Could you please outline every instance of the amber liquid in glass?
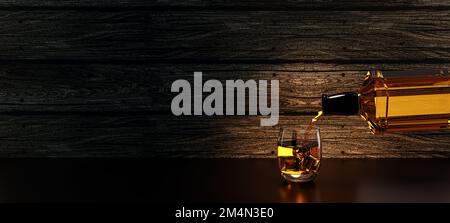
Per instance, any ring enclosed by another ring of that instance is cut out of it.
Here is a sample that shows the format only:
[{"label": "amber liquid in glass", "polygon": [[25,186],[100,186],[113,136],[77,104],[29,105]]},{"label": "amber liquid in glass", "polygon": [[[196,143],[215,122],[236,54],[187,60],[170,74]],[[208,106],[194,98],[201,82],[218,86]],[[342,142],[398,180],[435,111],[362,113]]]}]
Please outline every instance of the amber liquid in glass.
[{"label": "amber liquid in glass", "polygon": [[[294,132],[290,139],[293,140],[288,142],[284,142],[283,147],[278,147],[278,160],[280,169],[282,174],[286,174],[290,175],[294,177],[302,175],[306,175],[310,174],[312,178],[317,174],[320,166],[321,154],[319,146],[319,142],[310,138],[313,133],[314,127],[322,113],[321,110],[317,116],[313,118],[304,133],[300,135]],[[284,148],[284,152],[279,150],[283,150]]]}]

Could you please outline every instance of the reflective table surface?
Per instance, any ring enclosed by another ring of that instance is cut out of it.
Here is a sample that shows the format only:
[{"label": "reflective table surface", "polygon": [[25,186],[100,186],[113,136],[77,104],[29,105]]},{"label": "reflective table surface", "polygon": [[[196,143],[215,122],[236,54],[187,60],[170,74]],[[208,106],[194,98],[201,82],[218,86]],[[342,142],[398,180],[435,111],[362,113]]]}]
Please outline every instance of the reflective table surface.
[{"label": "reflective table surface", "polygon": [[136,203],[213,202],[242,202],[246,203],[261,202],[433,202],[450,202],[450,160],[444,159],[323,159],[319,177],[313,182],[300,184],[288,183],[282,180],[275,159],[93,159],[72,159],[51,158],[47,159],[0,159],[0,202],[77,202]]}]

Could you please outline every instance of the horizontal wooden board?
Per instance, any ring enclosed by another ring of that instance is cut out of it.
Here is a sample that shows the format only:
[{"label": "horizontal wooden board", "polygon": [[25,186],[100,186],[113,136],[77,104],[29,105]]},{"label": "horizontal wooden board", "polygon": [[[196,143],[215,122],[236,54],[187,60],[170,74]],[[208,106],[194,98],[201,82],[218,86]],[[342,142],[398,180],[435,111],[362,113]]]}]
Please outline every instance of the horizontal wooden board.
[{"label": "horizontal wooden board", "polygon": [[[107,157],[223,157],[242,158],[246,157],[261,158],[275,158],[274,150],[276,146],[279,126],[271,127],[259,127],[260,117],[199,117],[191,116],[177,117],[169,115],[104,115],[26,115],[18,116],[4,115],[0,116],[0,133],[1,137],[0,156],[5,157],[94,157],[98,156]],[[322,138],[324,157],[353,158],[384,158],[389,157],[396,158],[419,157],[426,158],[435,157],[446,158],[450,157],[450,132],[446,131],[409,134],[392,134],[381,136],[371,134],[362,120],[358,117],[333,117],[324,117],[319,124]],[[296,127],[305,128],[312,116],[281,116],[280,121],[280,126],[288,127]]]},{"label": "horizontal wooden board", "polygon": [[394,10],[431,8],[438,11],[440,7],[449,6],[449,2],[444,0],[422,0],[412,1],[394,0],[372,1],[366,0],[362,1],[350,0],[291,0],[287,1],[267,0],[262,1],[254,0],[228,1],[220,1],[216,0],[212,1],[192,0],[183,1],[169,0],[150,1],[142,0],[123,0],[119,1],[111,0],[69,0],[65,1],[51,0],[5,0],[0,3],[1,7],[44,7],[61,10],[61,9],[80,8],[84,9],[98,7],[110,9],[114,7],[118,7],[125,9],[132,7],[144,7],[163,10],[168,8],[182,10],[212,8],[226,10],[283,10],[315,10],[319,9],[340,10],[344,9],[371,10]]},{"label": "horizontal wooden board", "polygon": [[215,78],[225,84],[225,80],[248,79],[263,80],[280,80],[280,112],[286,114],[305,113],[313,113],[319,111],[321,104],[321,95],[349,91],[356,91],[360,86],[367,70],[378,68],[385,70],[406,70],[420,68],[442,68],[450,64],[386,64],[382,65],[362,64],[335,64],[313,63],[271,64],[153,64],[146,65],[81,64],[26,64],[0,64],[0,113],[14,114],[55,112],[76,113],[160,113],[171,114],[170,105],[172,98],[177,94],[170,91],[171,84],[178,79],[186,79],[193,85],[193,71],[202,71],[204,81]]},{"label": "horizontal wooden board", "polygon": [[298,62],[350,63],[417,63],[422,62],[441,63],[450,61],[449,39],[450,29],[450,11],[381,11],[377,12],[359,11],[306,11],[301,13],[289,11],[216,11],[212,10],[190,11],[82,11],[0,11],[0,61],[51,61],[55,63],[79,61],[83,62],[112,63],[122,62],[135,63],[154,63],[165,62],[174,64],[212,62],[231,63],[261,63],[274,64]]}]

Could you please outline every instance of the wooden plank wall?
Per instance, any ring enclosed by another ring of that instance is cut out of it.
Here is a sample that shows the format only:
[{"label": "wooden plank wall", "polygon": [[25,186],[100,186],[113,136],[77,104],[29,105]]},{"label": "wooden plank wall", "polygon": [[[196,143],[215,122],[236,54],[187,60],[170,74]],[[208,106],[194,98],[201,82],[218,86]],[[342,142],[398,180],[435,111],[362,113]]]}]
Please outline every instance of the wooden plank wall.
[{"label": "wooden plank wall", "polygon": [[[259,117],[240,116],[228,117],[176,117],[171,114],[170,101],[176,95],[170,92],[171,83],[178,78],[192,80],[194,71],[202,71],[205,79],[280,79],[280,125],[305,127],[309,120],[320,108],[320,94],[357,90],[363,79],[364,71],[371,69],[396,70],[449,67],[450,61],[450,1],[309,1],[305,0],[277,1],[155,1],[135,0],[123,1],[101,0],[97,1],[87,0],[59,1],[55,0],[7,0],[0,3],[0,156],[5,157],[264,157],[272,157],[279,126],[259,127]],[[397,134],[373,136],[359,117],[345,117],[329,116],[320,122],[325,157],[351,158],[414,157],[450,157],[450,131]]]}]

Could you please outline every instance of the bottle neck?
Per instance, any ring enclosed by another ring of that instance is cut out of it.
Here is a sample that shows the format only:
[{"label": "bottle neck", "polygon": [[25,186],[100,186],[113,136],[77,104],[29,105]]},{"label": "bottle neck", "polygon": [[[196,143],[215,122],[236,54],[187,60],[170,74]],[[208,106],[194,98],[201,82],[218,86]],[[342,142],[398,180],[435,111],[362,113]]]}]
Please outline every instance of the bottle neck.
[{"label": "bottle neck", "polygon": [[324,115],[330,115],[328,114],[337,115],[355,115],[359,114],[360,104],[360,98],[358,92],[346,92],[337,94],[329,95],[322,95],[322,110]]}]

